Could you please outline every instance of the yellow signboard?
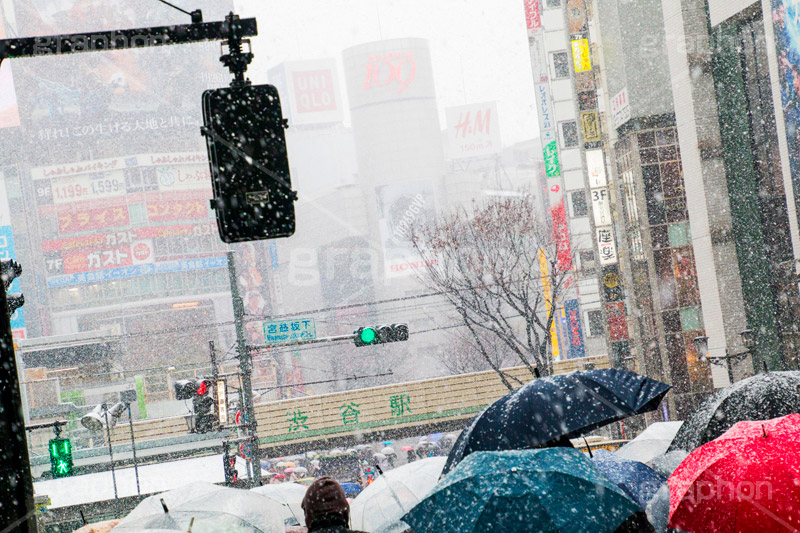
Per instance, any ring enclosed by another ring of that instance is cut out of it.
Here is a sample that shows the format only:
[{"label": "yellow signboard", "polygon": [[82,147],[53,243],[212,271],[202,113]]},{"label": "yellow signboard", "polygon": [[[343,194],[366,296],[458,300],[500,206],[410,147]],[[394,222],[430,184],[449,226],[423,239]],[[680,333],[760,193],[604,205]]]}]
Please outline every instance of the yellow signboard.
[{"label": "yellow signboard", "polygon": [[589,45],[588,39],[580,39],[572,41],[572,47],[574,67],[575,72],[578,73],[589,71],[592,69]]},{"label": "yellow signboard", "polygon": [[[544,293],[545,303],[547,315],[549,316],[553,307],[552,289],[550,283],[547,260],[544,250],[539,250],[540,269],[542,277],[542,286]],[[556,323],[558,313],[553,313],[554,318],[550,328],[551,344],[552,356],[554,361],[560,359],[559,344]]]}]

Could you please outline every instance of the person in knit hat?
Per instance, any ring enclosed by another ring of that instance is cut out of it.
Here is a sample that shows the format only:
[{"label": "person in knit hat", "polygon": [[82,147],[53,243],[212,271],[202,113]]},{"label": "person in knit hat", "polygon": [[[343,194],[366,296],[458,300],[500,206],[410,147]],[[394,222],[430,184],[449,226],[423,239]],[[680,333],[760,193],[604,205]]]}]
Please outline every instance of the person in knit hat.
[{"label": "person in knit hat", "polygon": [[314,481],[308,488],[302,502],[301,506],[304,511],[306,525],[309,533],[343,533],[354,532],[349,528],[350,508],[343,489],[337,481],[330,477],[324,476]]}]

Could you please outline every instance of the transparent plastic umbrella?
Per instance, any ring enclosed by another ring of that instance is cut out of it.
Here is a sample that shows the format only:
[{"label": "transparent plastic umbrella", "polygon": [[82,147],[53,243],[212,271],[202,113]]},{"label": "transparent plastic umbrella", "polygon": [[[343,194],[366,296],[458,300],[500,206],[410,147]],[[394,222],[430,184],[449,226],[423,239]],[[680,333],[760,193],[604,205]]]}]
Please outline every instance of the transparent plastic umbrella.
[{"label": "transparent plastic umbrella", "polygon": [[242,532],[265,533],[282,533],[285,527],[282,517],[282,507],[280,503],[250,491],[221,487],[206,483],[193,483],[193,484],[146,498],[114,528],[115,533],[159,530],[187,530],[193,518],[192,533]]},{"label": "transparent plastic umbrella", "polygon": [[251,489],[251,491],[282,504],[283,517],[285,525],[294,525],[295,522],[301,526],[305,526],[304,513],[301,505],[307,489],[307,487],[298,483],[285,483],[265,485]]},{"label": "transparent plastic umbrella", "polygon": [[407,464],[394,469],[379,477],[356,497],[351,506],[351,524],[353,529],[370,532],[377,530],[385,524],[398,520],[428,494],[436,484],[446,461],[444,457],[433,457]]}]

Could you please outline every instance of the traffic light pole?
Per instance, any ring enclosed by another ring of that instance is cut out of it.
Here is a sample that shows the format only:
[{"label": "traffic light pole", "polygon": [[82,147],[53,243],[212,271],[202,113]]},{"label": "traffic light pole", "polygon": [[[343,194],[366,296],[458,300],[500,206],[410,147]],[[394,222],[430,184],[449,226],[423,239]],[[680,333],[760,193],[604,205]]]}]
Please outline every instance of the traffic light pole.
[{"label": "traffic light pole", "polygon": [[237,340],[237,351],[239,360],[242,385],[240,400],[244,408],[247,436],[250,440],[251,456],[254,460],[251,479],[253,486],[261,486],[261,466],[258,448],[257,425],[254,409],[251,377],[252,365],[252,357],[246,343],[244,325],[244,308],[243,301],[239,293],[234,256],[233,252],[228,252],[227,256],[236,334]]},{"label": "traffic light pole", "polygon": [[0,282],[0,407],[0,437],[4,440],[0,449],[0,496],[0,524],[6,528],[0,531],[19,531],[25,533],[36,533],[37,527],[33,494],[33,489],[21,396],[11,330],[4,284]]}]

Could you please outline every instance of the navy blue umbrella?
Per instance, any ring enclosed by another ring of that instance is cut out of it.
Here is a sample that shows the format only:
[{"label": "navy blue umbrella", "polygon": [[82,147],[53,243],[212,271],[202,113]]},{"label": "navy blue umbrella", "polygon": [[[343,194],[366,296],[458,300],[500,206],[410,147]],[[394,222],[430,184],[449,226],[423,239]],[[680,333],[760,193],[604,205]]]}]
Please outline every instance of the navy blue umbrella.
[{"label": "navy blue umbrella", "polygon": [[618,486],[644,509],[653,498],[661,486],[667,481],[665,477],[643,463],[624,459],[604,449],[599,449],[592,452],[592,460],[596,468]]},{"label": "navy blue umbrella", "polygon": [[616,369],[598,369],[551,376],[537,379],[504,396],[475,417],[468,427],[462,432],[449,455],[442,475],[448,472],[465,457],[473,452],[539,448],[555,445],[626,417],[651,411],[657,407],[671,386],[628,371]]}]

